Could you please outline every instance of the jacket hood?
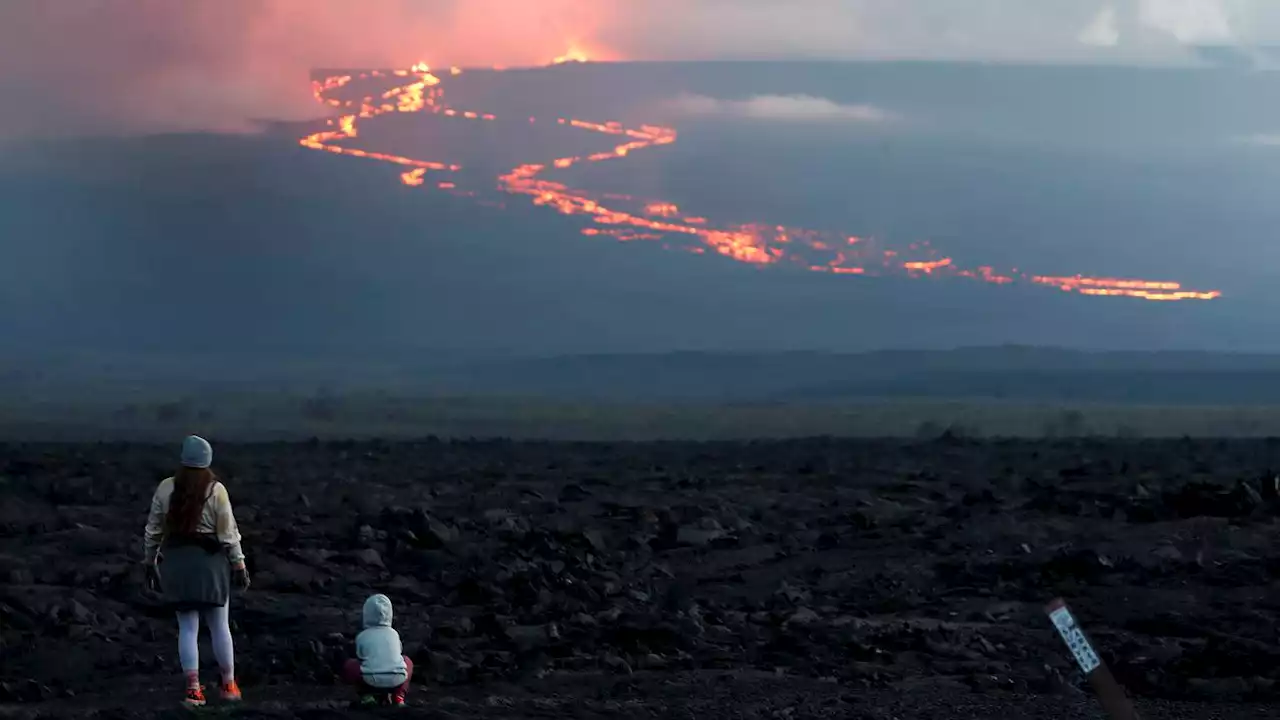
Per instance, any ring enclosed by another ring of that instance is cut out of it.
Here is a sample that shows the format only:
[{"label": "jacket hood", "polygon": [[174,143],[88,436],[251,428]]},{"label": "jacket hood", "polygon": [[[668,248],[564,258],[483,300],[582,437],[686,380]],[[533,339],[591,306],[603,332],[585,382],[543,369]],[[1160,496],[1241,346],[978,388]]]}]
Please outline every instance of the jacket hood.
[{"label": "jacket hood", "polygon": [[392,603],[388,597],[382,594],[376,594],[369,597],[365,602],[363,608],[363,623],[365,628],[381,626],[388,627],[392,626],[393,612]]}]

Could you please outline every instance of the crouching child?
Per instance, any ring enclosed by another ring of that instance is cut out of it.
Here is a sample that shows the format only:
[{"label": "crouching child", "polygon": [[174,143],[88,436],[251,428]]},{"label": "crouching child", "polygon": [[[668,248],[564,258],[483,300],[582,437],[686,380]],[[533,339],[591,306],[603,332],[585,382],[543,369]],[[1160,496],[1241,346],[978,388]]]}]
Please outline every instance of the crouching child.
[{"label": "crouching child", "polygon": [[356,636],[356,658],[345,661],[341,675],[344,682],[356,688],[362,704],[369,705],[389,704],[402,707],[405,703],[413,668],[412,662],[403,652],[400,636],[392,626],[393,610],[391,601],[384,594],[376,594],[369,597],[363,605],[363,630]]}]

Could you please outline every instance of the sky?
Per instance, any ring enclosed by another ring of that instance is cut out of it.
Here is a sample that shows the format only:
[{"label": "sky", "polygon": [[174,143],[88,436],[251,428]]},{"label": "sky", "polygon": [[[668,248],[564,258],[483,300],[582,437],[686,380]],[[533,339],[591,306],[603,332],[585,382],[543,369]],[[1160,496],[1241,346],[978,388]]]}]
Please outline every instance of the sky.
[{"label": "sky", "polygon": [[305,119],[317,115],[306,79],[314,67],[407,66],[419,61],[442,65],[540,65],[574,45],[600,60],[656,60],[763,58],[901,58],[1052,62],[1189,63],[1188,44],[1267,44],[1280,39],[1280,4],[1272,0],[644,0],[360,0],[6,0],[0,4],[0,138],[188,130],[246,131],[259,119]]}]

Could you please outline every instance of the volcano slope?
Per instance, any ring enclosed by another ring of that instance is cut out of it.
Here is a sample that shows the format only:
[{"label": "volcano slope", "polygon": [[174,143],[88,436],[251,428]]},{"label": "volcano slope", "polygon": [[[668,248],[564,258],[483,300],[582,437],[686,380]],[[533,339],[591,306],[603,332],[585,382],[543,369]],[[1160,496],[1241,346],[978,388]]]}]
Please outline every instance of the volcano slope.
[{"label": "volcano slope", "polygon": [[[554,444],[499,441],[218,445],[218,469],[229,486],[253,570],[253,587],[233,600],[233,628],[246,717],[339,717],[350,696],[335,682],[335,665],[351,652],[362,599],[385,591],[396,604],[397,626],[418,669],[408,716],[466,717],[965,718],[1081,718],[1101,716],[1041,609],[1053,596],[1065,596],[1116,673],[1152,718],[1277,717],[1261,703],[1280,699],[1280,649],[1274,641],[1277,500],[1271,475],[1280,444],[1258,441],[970,441],[947,437],[921,443],[818,440],[740,444]],[[153,485],[171,468],[173,448],[149,445],[0,445],[0,715],[15,717],[166,717],[179,714],[175,624],[140,587],[140,534]],[[203,645],[206,683],[213,675],[208,644]]]}]

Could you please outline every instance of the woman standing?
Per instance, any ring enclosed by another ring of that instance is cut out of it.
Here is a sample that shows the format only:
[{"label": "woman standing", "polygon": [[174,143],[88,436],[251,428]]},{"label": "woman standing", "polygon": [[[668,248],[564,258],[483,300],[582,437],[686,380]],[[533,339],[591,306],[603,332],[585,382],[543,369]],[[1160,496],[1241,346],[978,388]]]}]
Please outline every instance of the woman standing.
[{"label": "woman standing", "polygon": [[250,585],[240,536],[226,488],[211,470],[212,448],[205,439],[193,435],[186,438],[181,450],[181,467],[175,475],[162,481],[153,495],[145,535],[146,586],[154,592],[162,592],[177,614],[179,631],[178,650],[186,680],[185,705],[202,706],[206,700],[199,679],[198,633],[201,615],[209,627],[214,654],[221,670],[221,693],[224,700],[237,701],[242,697],[234,677],[234,650],[229,625],[229,603],[231,583],[244,590]]}]

